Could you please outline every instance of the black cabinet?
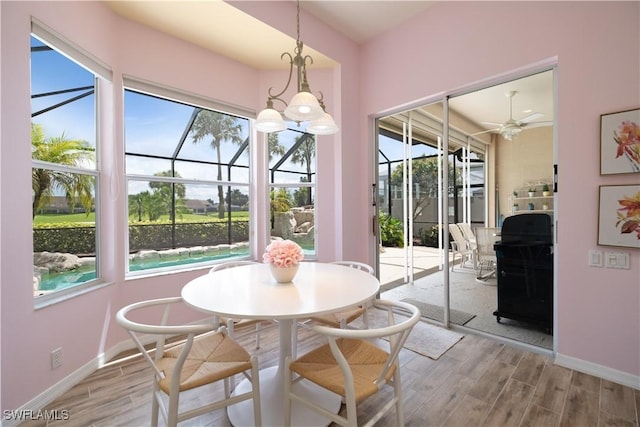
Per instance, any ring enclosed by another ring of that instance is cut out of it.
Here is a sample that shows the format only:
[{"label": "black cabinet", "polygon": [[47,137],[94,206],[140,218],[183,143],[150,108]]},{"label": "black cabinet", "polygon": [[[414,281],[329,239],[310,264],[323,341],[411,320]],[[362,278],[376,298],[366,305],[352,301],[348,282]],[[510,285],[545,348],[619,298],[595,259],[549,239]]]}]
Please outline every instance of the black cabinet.
[{"label": "black cabinet", "polygon": [[[497,262],[497,298],[498,306],[494,314],[499,322],[502,317],[526,322],[539,324],[549,332],[553,330],[553,250],[551,226],[548,216],[543,214],[540,218],[537,214],[523,215],[507,218],[503,225],[501,241],[494,245]],[[509,224],[507,220],[512,218],[520,218]],[[522,218],[528,215],[532,218]]]}]

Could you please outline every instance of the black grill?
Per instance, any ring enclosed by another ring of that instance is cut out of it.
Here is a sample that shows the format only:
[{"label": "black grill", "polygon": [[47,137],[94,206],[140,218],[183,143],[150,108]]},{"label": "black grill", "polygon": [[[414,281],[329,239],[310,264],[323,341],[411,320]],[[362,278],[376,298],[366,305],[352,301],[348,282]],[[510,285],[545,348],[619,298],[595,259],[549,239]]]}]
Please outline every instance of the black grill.
[{"label": "black grill", "polygon": [[552,329],[553,319],[553,229],[550,215],[532,213],[515,215],[505,219],[501,232],[501,241],[494,245],[497,261],[497,275],[498,309],[494,313],[499,323],[502,317],[520,321],[541,324],[549,333]]}]

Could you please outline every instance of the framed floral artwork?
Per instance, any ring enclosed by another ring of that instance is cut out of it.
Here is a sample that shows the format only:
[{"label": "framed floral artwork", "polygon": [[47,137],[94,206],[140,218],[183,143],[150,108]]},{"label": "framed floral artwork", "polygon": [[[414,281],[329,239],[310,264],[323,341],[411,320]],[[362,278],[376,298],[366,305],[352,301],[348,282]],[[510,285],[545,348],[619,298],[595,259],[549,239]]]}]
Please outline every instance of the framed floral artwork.
[{"label": "framed floral artwork", "polygon": [[600,122],[600,175],[612,174],[635,173],[640,172],[640,108],[601,115]]},{"label": "framed floral artwork", "polygon": [[634,248],[640,248],[640,185],[608,185],[600,187],[599,200],[598,245],[618,246]]}]

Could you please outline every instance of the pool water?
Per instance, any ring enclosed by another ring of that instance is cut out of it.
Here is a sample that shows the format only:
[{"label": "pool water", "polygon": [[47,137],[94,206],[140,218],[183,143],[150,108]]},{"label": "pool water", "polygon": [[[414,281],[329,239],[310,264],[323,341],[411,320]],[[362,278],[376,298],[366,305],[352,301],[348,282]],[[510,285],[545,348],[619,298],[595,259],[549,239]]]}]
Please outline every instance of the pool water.
[{"label": "pool water", "polygon": [[[95,266],[84,266],[74,270],[44,275],[41,278],[39,289],[43,291],[59,290],[74,286],[96,279],[96,273]],[[180,257],[168,258],[160,258],[141,260],[130,262],[129,267],[130,272],[140,271],[201,263],[223,259],[231,257],[227,254],[221,255],[203,255],[201,256]],[[246,254],[238,253],[234,253],[233,256],[241,256]]]},{"label": "pool water", "polygon": [[[130,261],[129,266],[129,272],[140,271],[201,263],[241,256],[245,256],[249,253],[247,248],[247,252],[234,252],[231,256],[229,253],[213,255],[202,254],[200,256],[156,258]],[[46,274],[41,277],[40,285],[38,289],[42,291],[50,291],[63,289],[81,284],[96,279],[96,271],[94,265],[87,265],[71,271]],[[314,248],[309,249],[303,248],[305,256],[315,255]]]}]

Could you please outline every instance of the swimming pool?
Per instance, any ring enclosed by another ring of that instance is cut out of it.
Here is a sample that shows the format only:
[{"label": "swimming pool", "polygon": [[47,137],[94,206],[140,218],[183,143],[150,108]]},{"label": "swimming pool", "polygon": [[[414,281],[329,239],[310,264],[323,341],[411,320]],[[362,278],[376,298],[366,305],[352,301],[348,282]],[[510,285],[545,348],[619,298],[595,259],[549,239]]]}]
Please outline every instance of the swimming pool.
[{"label": "swimming pool", "polygon": [[[195,254],[191,253],[187,256],[164,256],[142,259],[138,258],[130,259],[129,266],[129,271],[132,272],[205,263],[219,260],[235,258],[249,255],[249,248],[248,247],[230,251],[219,252],[214,254],[208,253]],[[90,263],[73,270],[53,273],[46,273],[39,276],[38,291],[50,291],[59,290],[79,285],[97,278],[95,263]],[[314,248],[302,248],[305,256],[315,255]]]}]

